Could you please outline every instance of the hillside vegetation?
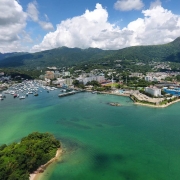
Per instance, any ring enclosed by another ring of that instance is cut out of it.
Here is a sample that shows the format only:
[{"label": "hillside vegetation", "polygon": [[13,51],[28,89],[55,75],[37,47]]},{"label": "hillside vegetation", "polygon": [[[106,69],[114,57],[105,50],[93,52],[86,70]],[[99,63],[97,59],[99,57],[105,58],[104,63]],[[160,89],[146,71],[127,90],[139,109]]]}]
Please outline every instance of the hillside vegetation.
[{"label": "hillside vegetation", "polygon": [[63,47],[45,51],[34,53],[15,54],[8,56],[0,54],[0,67],[18,67],[30,69],[33,69],[37,67],[42,68],[49,66],[56,66],[58,67],[75,65],[80,63],[103,62],[107,60],[134,60],[142,62],[155,61],[163,61],[180,62],[180,37],[173,41],[173,42],[161,45],[138,46],[130,47],[118,50],[103,50],[96,48],[90,48],[86,49],[74,48]]},{"label": "hillside vegetation", "polygon": [[60,147],[60,142],[54,138],[54,136],[48,133],[41,133],[35,132],[21,139],[20,143],[13,143],[7,146],[6,144],[0,146],[0,180],[28,180],[29,178],[29,174],[33,172],[38,169],[39,166],[44,164],[54,157],[58,148]]}]

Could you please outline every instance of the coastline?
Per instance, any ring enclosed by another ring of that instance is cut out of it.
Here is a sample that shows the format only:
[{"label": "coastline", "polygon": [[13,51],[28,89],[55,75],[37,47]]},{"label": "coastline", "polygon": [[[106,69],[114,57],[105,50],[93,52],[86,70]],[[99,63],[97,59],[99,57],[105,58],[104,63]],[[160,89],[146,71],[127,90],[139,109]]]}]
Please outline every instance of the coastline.
[{"label": "coastline", "polygon": [[[180,99],[178,99],[174,101],[163,105],[153,105],[144,103],[138,102],[133,101],[135,105],[139,105],[144,106],[156,108],[165,108],[175,103],[180,102]],[[119,96],[123,96],[131,98],[130,95],[131,94],[120,94],[108,92],[101,92],[98,94],[106,94]]]},{"label": "coastline", "polygon": [[171,102],[167,104],[161,105],[154,105],[137,102],[134,102],[135,105],[139,105],[151,107],[156,108],[165,108],[175,103],[180,102],[180,99],[179,98],[178,100]]},{"label": "coastline", "polygon": [[63,150],[62,152],[62,148],[58,148],[56,152],[55,158],[54,156],[52,159],[51,159],[45,164],[40,166],[37,170],[38,171],[33,172],[35,173],[30,174],[29,180],[38,180],[39,179],[39,175],[43,173],[49,165],[57,160],[61,157]]}]

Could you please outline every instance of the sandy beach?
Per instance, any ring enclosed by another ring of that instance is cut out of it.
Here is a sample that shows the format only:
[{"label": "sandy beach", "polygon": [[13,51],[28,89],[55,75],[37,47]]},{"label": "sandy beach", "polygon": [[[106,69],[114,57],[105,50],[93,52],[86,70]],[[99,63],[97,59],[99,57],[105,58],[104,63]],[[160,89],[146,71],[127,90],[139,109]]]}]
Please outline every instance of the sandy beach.
[{"label": "sandy beach", "polygon": [[30,176],[29,180],[38,180],[40,173],[41,175],[41,170],[45,171],[45,170],[49,165],[57,160],[61,157],[62,153],[62,149],[60,148],[58,149],[57,150],[55,157],[50,160],[45,164],[40,166],[37,171],[33,172],[35,173],[30,174]]}]

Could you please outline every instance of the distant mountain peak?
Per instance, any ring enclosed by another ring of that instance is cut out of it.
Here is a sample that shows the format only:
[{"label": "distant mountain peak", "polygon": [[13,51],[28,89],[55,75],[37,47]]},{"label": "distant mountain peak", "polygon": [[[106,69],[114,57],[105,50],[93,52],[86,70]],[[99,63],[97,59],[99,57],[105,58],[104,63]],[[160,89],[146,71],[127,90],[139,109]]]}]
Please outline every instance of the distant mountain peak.
[{"label": "distant mountain peak", "polygon": [[175,39],[172,43],[172,44],[180,46],[180,37],[179,37]]}]

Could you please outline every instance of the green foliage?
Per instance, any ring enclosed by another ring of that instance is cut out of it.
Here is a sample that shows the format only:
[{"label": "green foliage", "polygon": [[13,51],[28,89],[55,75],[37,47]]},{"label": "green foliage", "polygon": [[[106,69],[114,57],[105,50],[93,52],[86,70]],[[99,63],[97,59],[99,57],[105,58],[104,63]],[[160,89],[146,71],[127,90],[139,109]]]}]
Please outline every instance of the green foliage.
[{"label": "green foliage", "polygon": [[167,94],[164,90],[161,90],[161,93],[163,96]]},{"label": "green foliage", "polygon": [[85,89],[85,88],[84,84],[78,81],[79,80],[74,80],[72,84],[76,87],[78,88]]},{"label": "green foliage", "polygon": [[100,87],[96,86],[92,88],[92,90],[97,91],[107,91],[111,90],[111,86],[102,86]]},{"label": "green foliage", "polygon": [[19,76],[20,78],[21,80],[21,78],[26,79],[34,79],[39,77],[39,76],[43,73],[38,70],[27,70],[19,68],[3,68],[2,70],[8,77],[9,75],[13,78],[16,78],[14,77]]},{"label": "green foliage", "polygon": [[24,180],[29,179],[29,174],[38,169],[39,166],[44,164],[48,161],[53,157],[55,156],[57,148],[61,147],[60,146],[60,142],[54,138],[54,136],[48,133],[42,133],[34,132],[21,140],[20,143],[13,143],[7,146],[8,145],[1,145],[0,148],[0,180]]},{"label": "green foliage", "polygon": [[86,85],[90,85],[100,87],[101,85],[98,81],[92,80],[94,81],[89,82],[88,81]]},{"label": "green foliage", "polygon": [[172,81],[173,79],[173,77],[166,77],[165,80],[168,81]]},{"label": "green foliage", "polygon": [[176,77],[177,81],[180,81],[180,75],[177,75]]}]

